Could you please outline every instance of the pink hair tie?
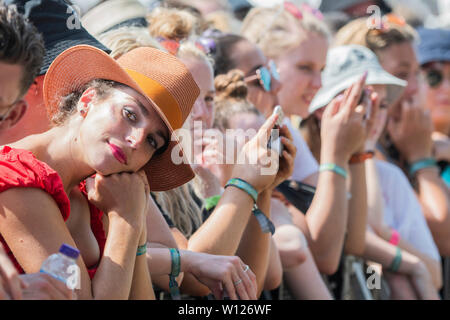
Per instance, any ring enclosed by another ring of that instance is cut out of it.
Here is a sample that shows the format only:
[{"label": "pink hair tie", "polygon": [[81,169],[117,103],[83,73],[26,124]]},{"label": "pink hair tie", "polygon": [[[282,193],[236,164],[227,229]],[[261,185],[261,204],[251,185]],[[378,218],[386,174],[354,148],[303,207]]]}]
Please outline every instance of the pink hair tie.
[{"label": "pink hair tie", "polygon": [[400,240],[400,235],[397,230],[393,229],[392,227],[391,230],[392,232],[389,242],[390,243],[393,245],[397,246]]}]

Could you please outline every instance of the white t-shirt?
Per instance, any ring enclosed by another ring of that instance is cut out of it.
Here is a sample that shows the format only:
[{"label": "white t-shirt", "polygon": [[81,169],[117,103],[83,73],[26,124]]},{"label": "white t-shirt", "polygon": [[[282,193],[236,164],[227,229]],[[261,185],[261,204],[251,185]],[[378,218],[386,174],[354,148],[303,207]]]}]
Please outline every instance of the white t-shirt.
[{"label": "white t-shirt", "polygon": [[291,178],[298,181],[302,181],[303,180],[314,173],[318,172],[319,168],[318,164],[307,145],[298,129],[294,128],[290,120],[286,116],[283,122],[288,128],[292,135],[293,139],[293,143],[297,149],[296,157],[294,162],[294,166],[293,173]]},{"label": "white t-shirt", "polygon": [[419,251],[440,262],[440,255],[424,216],[420,204],[410,183],[400,168],[388,162],[376,160],[376,167],[384,201],[384,222],[390,227],[396,229],[399,233],[401,238],[409,243]]}]

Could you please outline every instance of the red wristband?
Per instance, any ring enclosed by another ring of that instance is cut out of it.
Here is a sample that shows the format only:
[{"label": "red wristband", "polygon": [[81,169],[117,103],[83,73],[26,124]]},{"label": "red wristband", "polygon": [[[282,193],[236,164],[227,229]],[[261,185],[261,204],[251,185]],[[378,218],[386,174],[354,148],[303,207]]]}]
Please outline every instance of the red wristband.
[{"label": "red wristband", "polygon": [[400,236],[398,232],[398,231],[392,228],[391,229],[391,233],[392,231],[391,236],[389,242],[390,243],[393,245],[397,246],[400,240]]},{"label": "red wristband", "polygon": [[361,163],[368,159],[370,159],[374,157],[374,152],[372,151],[365,151],[367,152],[359,153],[352,155],[349,161],[349,164],[354,164]]}]

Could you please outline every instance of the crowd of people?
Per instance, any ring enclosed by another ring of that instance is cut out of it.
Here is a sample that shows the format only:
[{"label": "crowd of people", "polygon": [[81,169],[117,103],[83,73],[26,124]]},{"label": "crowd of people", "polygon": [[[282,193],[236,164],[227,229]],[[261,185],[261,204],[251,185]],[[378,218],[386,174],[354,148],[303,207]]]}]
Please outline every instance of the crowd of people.
[{"label": "crowd of people", "polygon": [[[443,262],[450,254],[450,30],[445,18],[450,8],[443,1],[357,0],[339,1],[177,0],[0,0],[0,299],[138,299],[327,300],[348,298],[348,258],[362,266],[364,281],[358,283],[380,299],[443,299],[445,287]],[[41,269],[41,264],[64,243],[78,249],[78,287],[72,288]],[[375,274],[379,286],[368,285]]]}]

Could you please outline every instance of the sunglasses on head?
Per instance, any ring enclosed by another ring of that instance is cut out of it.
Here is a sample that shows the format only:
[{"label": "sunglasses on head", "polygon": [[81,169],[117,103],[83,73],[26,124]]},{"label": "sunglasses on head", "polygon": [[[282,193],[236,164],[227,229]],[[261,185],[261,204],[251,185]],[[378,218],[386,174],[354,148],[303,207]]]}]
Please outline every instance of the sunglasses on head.
[{"label": "sunglasses on head", "polygon": [[259,80],[259,82],[263,89],[268,92],[271,91],[272,87],[272,78],[278,81],[280,80],[280,76],[277,69],[275,62],[271,59],[268,63],[268,69],[265,65],[257,69],[255,75],[249,76],[244,79],[246,82],[250,82],[255,80]]},{"label": "sunglasses on head", "polygon": [[402,27],[406,26],[406,22],[404,18],[398,15],[390,13],[383,16],[381,20],[381,24],[377,26],[377,22],[375,18],[373,18],[370,22],[371,27],[369,31],[370,33],[379,34],[385,33],[390,31],[391,30],[393,26]]},{"label": "sunglasses on head", "polygon": [[311,14],[320,20],[323,20],[323,16],[321,12],[317,9],[310,6],[306,3],[303,3],[299,9],[294,3],[285,0],[284,5],[284,9],[294,16],[296,18],[299,20],[303,20],[303,16],[302,11],[307,12]]},{"label": "sunglasses on head", "polygon": [[[177,54],[179,49],[182,42],[162,37],[157,37],[156,39],[170,54],[175,55]],[[215,51],[215,44],[213,40],[211,39],[204,38],[200,38],[199,40],[194,42],[195,46],[199,49],[206,54],[208,54],[212,52],[210,51]]]}]

